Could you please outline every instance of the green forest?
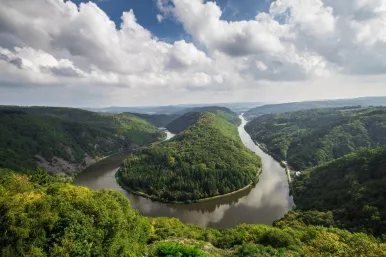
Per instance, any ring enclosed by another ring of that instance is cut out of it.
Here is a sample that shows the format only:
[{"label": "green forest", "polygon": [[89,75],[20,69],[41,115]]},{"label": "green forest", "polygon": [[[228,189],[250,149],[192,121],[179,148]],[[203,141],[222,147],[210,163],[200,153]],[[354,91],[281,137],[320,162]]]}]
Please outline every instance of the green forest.
[{"label": "green forest", "polygon": [[371,148],[383,145],[386,145],[386,107],[373,108],[346,107],[342,108],[331,108],[304,110],[300,111],[260,116],[247,123],[246,130],[256,142],[260,143],[275,157],[280,160],[287,160],[289,164],[297,170],[301,170],[319,165],[358,150]]},{"label": "green forest", "polygon": [[237,125],[240,121],[235,114],[216,110],[212,112],[205,111],[188,113],[170,123],[167,127],[171,132],[180,133],[169,141],[154,144],[150,147],[134,152],[123,164],[117,174],[118,181],[126,190],[157,200],[167,202],[189,202],[233,192],[258,182],[258,174],[261,169],[261,161],[255,154],[247,149],[240,140],[237,129]]},{"label": "green forest", "polygon": [[70,174],[80,171],[90,162],[111,154],[149,144],[158,140],[165,138],[165,134],[148,122],[130,114],[118,114],[114,115],[102,114],[71,108],[0,106],[0,167],[13,169],[18,172],[24,172],[29,169],[36,167],[38,161],[45,168],[57,172],[64,172]]},{"label": "green forest", "polygon": [[[246,129],[256,141],[264,143],[269,151],[279,159],[287,160],[302,172],[293,176],[292,185],[296,208],[270,226],[245,224],[229,229],[206,229],[171,218],[153,218],[141,216],[121,193],[110,190],[94,191],[85,187],[74,186],[68,177],[50,174],[37,166],[36,154],[52,161],[56,156],[72,163],[83,163],[85,156],[100,157],[139,146],[149,146],[137,150],[125,160],[117,174],[117,180],[126,189],[137,194],[165,202],[188,203],[232,192],[258,182],[258,175],[262,165],[260,159],[243,145],[237,131],[240,121],[234,112],[213,107],[186,113],[177,119],[166,116],[141,116],[129,114],[103,114],[69,108],[27,107],[8,107],[0,107],[0,256],[150,256],[154,257],[257,256],[386,256],[386,158],[386,127],[385,122],[386,108],[367,108],[353,107],[305,110],[296,112],[262,116],[250,122]],[[167,123],[167,119],[171,120],[166,127],[177,135],[169,141],[158,142],[166,137],[153,124]]]},{"label": "green forest", "polygon": [[133,113],[129,113],[141,119],[145,120],[154,125],[158,127],[165,127],[171,122],[181,116],[182,115],[174,114],[169,114],[171,115],[163,114],[151,114]]},{"label": "green forest", "polygon": [[130,202],[120,193],[108,190],[93,191],[87,188],[74,186],[56,177],[49,176],[40,169],[32,175],[18,175],[1,169],[0,186],[0,255],[5,257],[24,256],[53,256],[57,257],[78,256],[174,256],[189,257],[212,256],[345,256],[366,256],[373,257],[386,256],[386,244],[380,240],[363,233],[353,233],[335,228],[299,225],[295,228],[282,223],[273,227],[262,225],[243,225],[227,230],[205,229],[195,225],[185,224],[176,219],[164,218],[146,218],[130,207]]},{"label": "green forest", "polygon": [[[350,231],[363,232],[380,236],[386,232],[386,147],[380,147],[375,149],[363,150],[355,153],[349,154],[341,158],[303,172],[293,180],[293,185],[296,205],[298,210],[307,211],[317,211],[331,214],[330,218],[324,220],[330,220],[329,225],[332,225],[350,230]],[[306,222],[306,224],[311,224],[314,222]]]}]

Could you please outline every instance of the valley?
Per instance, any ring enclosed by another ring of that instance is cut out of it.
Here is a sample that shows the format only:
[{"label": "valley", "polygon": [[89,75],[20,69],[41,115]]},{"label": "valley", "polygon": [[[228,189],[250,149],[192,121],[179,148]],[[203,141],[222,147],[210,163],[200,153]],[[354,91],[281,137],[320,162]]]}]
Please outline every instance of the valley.
[{"label": "valley", "polygon": [[[385,107],[363,107],[323,108],[260,116],[248,122],[244,116],[222,107],[210,106],[190,109],[173,115],[157,114],[102,114],[74,109],[38,107],[4,107],[1,111],[4,145],[30,158],[18,149],[34,150],[29,154],[48,156],[42,149],[49,146],[52,153],[59,153],[62,146],[77,146],[78,151],[101,159],[89,164],[82,172],[61,170],[47,173],[36,159],[31,159],[31,164],[22,164],[27,169],[19,169],[9,156],[0,160],[0,209],[3,213],[0,231],[14,231],[10,234],[0,234],[4,256],[31,255],[33,251],[65,252],[75,256],[104,251],[111,251],[113,256],[127,255],[140,256],[144,253],[152,256],[161,251],[191,252],[196,256],[249,256],[253,253],[268,253],[263,256],[377,256],[386,256],[384,239],[385,227],[384,192],[385,156],[384,141]],[[100,136],[92,137],[86,133],[101,133],[120,146],[107,151],[90,150],[82,137],[92,142],[99,140]],[[285,167],[294,166],[301,171],[286,173]],[[41,207],[52,216],[50,220],[44,219]],[[25,125],[34,128],[29,135],[24,132]],[[31,148],[31,142],[35,140],[41,148]],[[314,159],[314,154],[321,156],[322,150],[326,159]],[[67,243],[78,244],[76,253]],[[12,248],[13,242],[17,242],[24,248]],[[96,245],[89,248],[81,242],[91,242]],[[70,130],[70,126],[81,127],[75,133]],[[55,163],[55,155],[49,160],[47,166]],[[103,231],[103,236],[96,237],[97,231]],[[13,142],[6,135],[15,135]],[[130,233],[131,229],[137,231],[135,236]]]},{"label": "valley", "polygon": [[112,189],[120,191],[131,203],[133,208],[138,210],[143,215],[151,217],[156,217],[160,216],[177,218],[185,223],[191,223],[199,225],[203,227],[224,228],[230,228],[242,223],[263,224],[270,225],[276,220],[284,216],[293,206],[293,201],[289,193],[288,181],[284,169],[280,164],[254,144],[250,137],[244,129],[246,122],[243,116],[239,116],[243,123],[238,128],[238,132],[243,144],[261,158],[263,170],[259,177],[259,182],[254,186],[250,188],[234,194],[204,202],[179,205],[175,205],[157,202],[143,197],[132,194],[121,188],[115,179],[115,175],[121,163],[130,153],[117,156],[117,158],[110,158],[90,167],[75,177],[74,185],[85,186],[95,190],[102,189]]}]

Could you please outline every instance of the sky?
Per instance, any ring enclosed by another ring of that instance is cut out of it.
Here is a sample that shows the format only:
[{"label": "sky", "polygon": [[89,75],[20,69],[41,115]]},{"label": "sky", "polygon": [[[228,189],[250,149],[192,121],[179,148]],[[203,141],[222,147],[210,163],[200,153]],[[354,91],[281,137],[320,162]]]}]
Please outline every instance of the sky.
[{"label": "sky", "polygon": [[35,0],[0,0],[0,105],[40,105],[86,107],[165,105],[190,103],[241,102],[290,102],[308,100],[348,98],[386,95],[386,2],[382,0],[223,0],[214,1],[194,0],[97,0],[93,1]]}]

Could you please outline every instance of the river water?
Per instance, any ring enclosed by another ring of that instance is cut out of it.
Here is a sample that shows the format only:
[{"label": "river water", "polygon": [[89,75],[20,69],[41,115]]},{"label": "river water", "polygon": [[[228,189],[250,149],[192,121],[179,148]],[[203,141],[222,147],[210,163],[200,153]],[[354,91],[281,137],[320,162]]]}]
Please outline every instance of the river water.
[{"label": "river water", "polygon": [[[92,166],[84,171],[75,178],[74,184],[88,187],[96,190],[104,188],[117,190],[130,200],[133,208],[138,209],[142,215],[153,217],[175,217],[186,223],[194,223],[204,227],[225,228],[229,228],[243,223],[272,225],[272,222],[280,218],[293,207],[293,201],[289,194],[289,187],[286,173],[284,169],[270,156],[265,153],[254,143],[249,135],[244,129],[246,122],[241,115],[242,123],[238,130],[244,145],[261,157],[263,165],[263,171],[256,186],[236,194],[205,202],[185,205],[177,205],[161,203],[128,193],[117,184],[115,180],[115,174],[120,164],[129,153],[123,153],[104,160]],[[174,135],[168,132],[168,140]]]}]

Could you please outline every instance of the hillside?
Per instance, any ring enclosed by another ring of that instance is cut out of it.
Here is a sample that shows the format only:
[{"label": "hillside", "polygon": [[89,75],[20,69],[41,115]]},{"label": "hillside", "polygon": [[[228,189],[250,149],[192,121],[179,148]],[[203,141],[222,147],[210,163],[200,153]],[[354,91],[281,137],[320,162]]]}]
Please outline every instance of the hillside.
[{"label": "hillside", "polygon": [[181,113],[181,117],[170,122],[166,127],[170,132],[177,134],[197,122],[201,112],[208,112],[213,113],[222,118],[233,124],[237,125],[237,126],[241,124],[241,121],[237,115],[237,114],[225,107],[210,106],[208,107],[203,107],[188,109]]},{"label": "hillside", "polygon": [[0,208],[1,212],[0,233],[0,255],[4,257],[25,256],[146,256],[156,257],[177,256],[201,257],[206,256],[360,256],[378,257],[386,255],[386,246],[370,236],[359,233],[352,233],[334,228],[327,228],[312,226],[301,226],[297,228],[285,227],[280,228],[261,225],[241,225],[235,228],[223,230],[211,229],[204,229],[195,225],[183,224],[178,219],[160,218],[146,218],[130,207],[130,202],[120,193],[108,190],[93,191],[84,187],[77,187],[48,176],[41,171],[32,176],[19,176],[0,170],[3,175],[0,179]]},{"label": "hillside", "polygon": [[347,154],[358,150],[363,149],[386,145],[386,107],[360,109],[347,107],[345,108],[330,108],[305,110],[280,114],[266,115],[261,116],[254,119],[247,124],[246,130],[252,137],[256,141],[265,145],[268,151],[278,159],[283,160],[287,160],[295,169],[300,170],[315,166],[343,156]]},{"label": "hillside", "polygon": [[235,116],[219,111],[213,112],[200,112],[188,113],[177,119],[168,125],[168,129],[179,134],[172,139],[168,141],[153,145],[149,148],[143,149],[130,156],[121,167],[117,174],[120,184],[129,191],[154,199],[167,202],[187,202],[234,192],[256,182],[261,165],[260,159],[252,152],[246,149],[239,137],[236,125],[228,121],[228,119],[234,120]]},{"label": "hillside", "polygon": [[13,107],[1,106],[0,111],[0,167],[12,169],[19,172],[25,172],[37,165],[53,172],[72,174],[78,172],[91,163],[107,155],[148,144],[163,138],[165,135],[148,122],[128,114],[106,115],[70,108],[30,107]]},{"label": "hillside", "polygon": [[181,116],[177,114],[166,115],[166,114],[151,114],[132,113],[127,113],[132,115],[147,121],[157,127],[165,127],[171,122],[179,117]]},{"label": "hillside", "polygon": [[255,117],[267,114],[272,114],[288,112],[310,109],[321,108],[328,108],[352,106],[360,106],[364,107],[375,106],[386,106],[386,97],[361,97],[363,98],[345,99],[334,100],[314,101],[300,102],[277,104],[273,104],[260,106],[249,110],[243,115],[249,120]]},{"label": "hillside", "polygon": [[366,150],[347,155],[339,159],[304,172],[299,176],[294,178],[293,184],[297,208],[301,210],[314,210],[324,212],[332,211],[334,224],[340,227],[348,229],[352,231],[359,231],[379,235],[386,234],[386,146],[374,149]]}]

